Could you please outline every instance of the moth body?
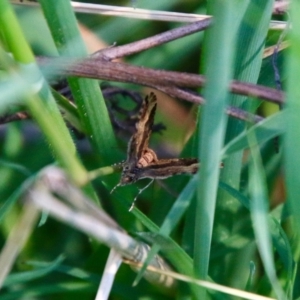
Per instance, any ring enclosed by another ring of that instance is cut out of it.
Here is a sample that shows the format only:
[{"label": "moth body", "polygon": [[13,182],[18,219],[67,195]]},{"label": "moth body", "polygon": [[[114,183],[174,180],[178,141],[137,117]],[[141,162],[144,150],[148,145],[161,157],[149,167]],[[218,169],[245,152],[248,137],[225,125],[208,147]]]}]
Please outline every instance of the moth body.
[{"label": "moth body", "polygon": [[150,163],[155,162],[157,161],[157,157],[154,151],[150,149],[147,149],[144,154],[140,159],[137,164],[137,167],[141,168],[144,167],[148,166]]}]

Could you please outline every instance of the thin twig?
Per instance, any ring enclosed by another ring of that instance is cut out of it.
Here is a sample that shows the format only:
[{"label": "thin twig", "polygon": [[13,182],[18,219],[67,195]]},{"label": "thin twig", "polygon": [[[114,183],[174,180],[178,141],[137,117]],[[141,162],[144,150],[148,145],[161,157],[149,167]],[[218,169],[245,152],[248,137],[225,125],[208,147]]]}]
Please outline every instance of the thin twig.
[{"label": "thin twig", "polygon": [[260,98],[270,102],[280,104],[284,102],[284,93],[275,89],[260,85],[233,80],[230,86],[230,89],[232,93],[237,94],[254,97],[255,98]]},{"label": "thin twig", "polygon": [[[197,88],[205,86],[205,77],[201,75],[186,73],[172,71],[158,70],[135,66],[127,64],[115,62],[111,62],[102,60],[100,61],[92,57],[80,60],[77,60],[65,58],[53,58],[39,57],[38,60],[42,67],[47,67],[47,73],[51,75],[57,75],[74,76],[121,82],[132,83],[157,88],[164,86],[173,86],[185,88]],[[230,91],[237,94],[259,98],[275,103],[283,103],[284,93],[268,87],[233,80],[230,86]]]},{"label": "thin twig", "polygon": [[29,119],[31,118],[27,112],[21,111],[23,112],[17,112],[13,114],[7,114],[3,116],[0,116],[0,124],[3,124],[16,121],[22,120]]},{"label": "thin twig", "polygon": [[[111,60],[133,54],[165,43],[207,28],[212,23],[208,19],[190,24],[147,38],[126,45],[114,47],[110,47],[95,53],[92,57],[81,60],[55,60],[47,58],[37,58],[42,65],[51,65],[51,70],[47,69],[47,72],[57,73],[69,76],[75,76],[122,82],[132,83],[151,87],[161,91],[171,96],[189,101],[194,103],[201,104],[205,102],[203,98],[192,92],[185,89],[203,87],[205,83],[205,77],[200,75],[160,70],[156,70],[109,61]],[[233,81],[230,87],[231,92],[239,94],[264,99],[276,103],[283,103],[283,93],[267,87]],[[230,115],[243,120],[249,120],[249,115],[251,120],[260,121],[261,117],[253,115],[239,109],[229,107],[226,112]]]},{"label": "thin twig", "polygon": [[[205,100],[200,95],[196,94],[191,91],[183,90],[179,88],[175,87],[167,86],[158,86],[155,88],[167,94],[172,97],[174,97],[191,102],[198,104],[204,104]],[[239,108],[231,106],[227,108],[226,112],[229,116],[245,121],[252,122],[256,123],[262,121],[264,118],[258,115],[252,114]]]},{"label": "thin twig", "polygon": [[200,104],[201,105],[205,103],[205,102],[204,98],[193,92],[189,90],[184,90],[179,88],[175,86],[155,86],[155,90],[156,89],[172,97],[188,101],[196,104]]},{"label": "thin twig", "polygon": [[258,115],[253,114],[236,107],[232,107],[232,106],[227,108],[227,114],[232,117],[234,117],[241,120],[253,123],[257,123],[263,120],[264,120],[264,118]]},{"label": "thin twig", "polygon": [[[71,4],[75,12],[85,13],[89,14],[110,16],[134,19],[171,22],[183,22],[188,23],[206,19],[212,17],[209,15],[205,15],[186,13],[153,10],[141,9],[134,7],[116,6],[77,2],[71,1]],[[270,24],[270,28],[275,28],[281,29],[285,27],[285,22],[273,20],[271,20]],[[21,5],[34,7],[40,5],[38,3],[26,2],[20,2],[16,0],[10,1],[15,5]],[[281,7],[275,2],[273,10],[274,14],[282,13],[286,10],[286,6]]]},{"label": "thin twig", "polygon": [[93,56],[99,58],[107,60],[111,60],[137,53],[142,51],[156,46],[161,45],[174,40],[194,33],[199,32],[207,28],[211,25],[211,19],[205,19],[200,21],[196,22],[167,31],[138,41],[124,45],[115,47],[111,47],[100,50],[93,54]]},{"label": "thin twig", "polygon": [[[47,72],[57,73],[69,76],[74,76],[91,78],[114,81],[132,83],[151,87],[162,91],[176,97],[196,103],[202,104],[204,101],[201,97],[193,95],[192,93],[184,91],[183,88],[196,88],[203,87],[205,83],[205,77],[197,74],[191,74],[160,70],[156,70],[115,62],[111,62],[110,60],[139,52],[181,37],[205,29],[210,23],[210,21],[204,20],[165,32],[136,42],[121,46],[107,48],[99,52],[88,58],[79,60],[65,59],[67,58],[60,59],[38,58],[38,61],[43,65],[48,65],[52,68],[47,68]],[[231,92],[247,96],[265,99],[272,102],[279,103],[283,103],[283,93],[270,88],[253,84],[233,81],[230,87]]]}]

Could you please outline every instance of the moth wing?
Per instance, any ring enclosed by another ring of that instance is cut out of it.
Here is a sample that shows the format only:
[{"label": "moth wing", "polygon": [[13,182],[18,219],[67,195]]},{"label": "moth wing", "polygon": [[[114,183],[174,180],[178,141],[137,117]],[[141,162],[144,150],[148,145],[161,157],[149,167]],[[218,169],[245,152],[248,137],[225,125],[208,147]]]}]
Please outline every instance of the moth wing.
[{"label": "moth wing", "polygon": [[199,165],[199,161],[195,158],[178,158],[180,159],[174,158],[176,159],[160,159],[139,170],[138,178],[140,179],[145,178],[149,178],[162,179],[181,174],[194,174],[198,171]]},{"label": "moth wing", "polygon": [[127,153],[127,158],[126,163],[135,166],[147,148],[152,130],[157,103],[157,100],[155,94],[151,92],[144,100],[138,116],[138,120],[135,126],[136,127],[136,131],[131,138],[128,144]]}]

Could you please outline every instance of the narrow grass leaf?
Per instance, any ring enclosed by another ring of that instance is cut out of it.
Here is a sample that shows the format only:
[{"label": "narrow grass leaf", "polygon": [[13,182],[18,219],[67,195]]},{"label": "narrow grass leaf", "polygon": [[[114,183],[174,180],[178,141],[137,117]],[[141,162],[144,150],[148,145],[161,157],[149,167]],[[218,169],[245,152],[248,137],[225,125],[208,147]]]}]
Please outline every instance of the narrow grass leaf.
[{"label": "narrow grass leaf", "polygon": [[290,243],[288,238],[285,232],[281,226],[277,219],[269,215],[268,218],[268,224],[272,238],[273,243],[283,263],[287,273],[285,280],[289,285],[292,281],[293,277],[294,267],[296,267],[294,260],[292,251]]},{"label": "narrow grass leaf", "polygon": [[[87,272],[82,269],[70,266],[60,263],[61,264],[57,265],[55,271],[59,272],[63,274],[66,274],[75,278],[98,284],[100,280],[100,276],[98,275]],[[26,261],[26,264],[37,268],[48,268],[52,263],[40,261]]]},{"label": "narrow grass leaf", "polygon": [[167,236],[169,236],[172,231],[181,219],[182,218],[191,202],[192,198],[194,195],[198,182],[198,176],[194,176],[188,183],[186,186],[182,191],[172,206],[172,207],[169,212],[165,218],[163,223],[159,231],[159,234]]},{"label": "narrow grass leaf", "polygon": [[[176,226],[188,207],[195,192],[198,180],[198,176],[194,176],[189,182],[177,199],[170,210],[157,234],[157,237],[168,237],[171,233],[171,232]],[[158,244],[155,237],[151,242],[154,243],[143,266],[140,270],[134,282],[135,286],[139,282],[143,275],[148,265],[153,258],[160,250],[162,245],[160,241]],[[179,268],[178,267],[178,258],[172,261],[177,261],[175,267]],[[164,249],[168,252],[168,247]]]},{"label": "narrow grass leaf", "polygon": [[53,89],[51,89],[53,96],[58,104],[61,111],[64,117],[64,119],[80,132],[85,132],[85,130],[82,125],[78,111],[76,106],[66,98],[62,95]]},{"label": "narrow grass leaf", "polygon": [[22,195],[24,195],[30,186],[32,186],[33,183],[36,177],[34,176],[32,176],[22,183],[6,200],[1,206],[0,209],[0,225],[3,221],[3,220],[8,213]]},{"label": "narrow grass leaf", "polygon": [[[260,73],[264,47],[269,27],[274,0],[262,1],[258,0],[244,1],[233,1],[235,6],[234,16],[232,18],[233,25],[236,21],[238,28],[237,37],[235,47],[235,60],[232,66],[234,74],[233,79],[256,84]],[[214,235],[214,240],[218,242],[222,241],[224,235],[234,232],[241,221],[241,216],[240,203],[234,201],[233,196],[220,190],[218,196],[218,205],[216,209],[215,226],[219,234]],[[234,189],[239,190],[242,184],[246,182],[241,176],[242,172],[244,153],[243,151],[238,151],[231,154],[224,160],[224,167],[221,173],[220,181],[229,185]],[[237,264],[235,255],[227,256],[227,255],[219,259],[218,263],[211,266],[212,270],[222,264],[221,279],[231,285],[235,285],[238,280],[237,277],[232,275],[232,269],[240,269]],[[252,99],[248,101],[248,97],[231,94],[229,100],[229,105],[254,113],[258,103]],[[225,144],[229,142],[245,130],[246,126],[245,122],[234,118],[229,118],[226,131]],[[246,239],[249,239],[249,228],[247,232],[241,232]],[[239,262],[245,266],[244,271],[247,272],[246,264],[243,263],[243,257]],[[238,275],[238,276],[246,278],[246,273]],[[243,282],[239,281],[242,287]],[[228,32],[232,31],[231,27]],[[237,253],[242,253],[238,250]]]},{"label": "narrow grass leaf", "polygon": [[3,287],[20,283],[24,284],[23,283],[34,280],[34,279],[38,279],[49,274],[49,273],[53,272],[64,259],[64,256],[61,255],[56,259],[52,262],[48,264],[45,268],[41,268],[29,271],[17,273],[10,274],[6,279],[3,285]]},{"label": "narrow grass leaf", "polygon": [[[295,224],[294,228],[299,238],[300,235],[300,204],[299,200],[300,190],[299,178],[300,158],[298,151],[300,148],[300,101],[299,103],[300,95],[300,87],[299,83],[300,69],[300,38],[299,34],[300,28],[300,20],[299,16],[300,12],[300,3],[296,0],[292,0],[290,7],[290,14],[291,28],[289,37],[291,45],[289,50],[286,68],[286,72],[288,77],[287,84],[287,98],[285,110],[287,114],[286,121],[286,133],[284,139],[285,176],[288,202],[291,207]],[[299,260],[300,254],[300,245],[298,242],[296,246],[296,260]]]},{"label": "narrow grass leaf", "polygon": [[192,259],[186,253],[171,237],[161,236],[157,234],[145,233],[136,234],[145,240],[150,243],[155,243],[159,247],[161,251],[164,255],[171,263],[177,270],[183,274],[186,274],[193,277]]},{"label": "narrow grass leaf", "polygon": [[[116,142],[108,114],[104,99],[97,81],[89,79],[72,77],[68,79],[73,96],[77,105],[80,116],[89,137],[102,159],[102,165],[110,164],[114,162],[114,151],[116,151]],[[87,56],[88,54],[80,34],[77,23],[70,1],[58,0],[54,2],[50,2],[46,0],[40,0],[40,2],[50,30],[60,55],[79,58]]]},{"label": "narrow grass leaf", "polygon": [[[228,96],[228,87],[232,74],[232,63],[235,35],[236,31],[232,24],[232,19],[234,7],[233,3],[221,1],[215,1],[211,3],[214,17],[214,26],[207,33],[207,42],[205,50],[207,60],[205,66],[205,71],[207,78],[207,84],[203,93],[206,100],[206,104],[203,109],[200,124],[200,141],[199,158],[201,162],[196,211],[196,220],[194,250],[194,269],[196,274],[202,279],[206,278],[208,271],[210,253],[216,201],[217,192],[220,169],[220,152],[223,145],[227,118],[224,112],[227,104]],[[200,293],[198,296],[199,299],[206,297]]]},{"label": "narrow grass leaf", "polygon": [[72,294],[80,292],[81,293],[85,291],[91,291],[95,290],[95,286],[90,283],[86,283],[70,281],[61,281],[56,284],[40,284],[35,286],[27,287],[23,289],[15,291],[10,291],[1,295],[1,299],[5,300],[26,299],[33,299],[37,297],[44,297],[48,295],[59,294],[68,294],[68,293]]},{"label": "narrow grass leaf", "polygon": [[249,179],[249,190],[251,197],[251,214],[254,232],[257,240],[257,244],[262,261],[267,275],[278,299],[286,299],[286,298],[277,278],[275,269],[273,252],[268,217],[268,200],[266,186],[266,181],[264,177],[264,173],[257,146],[251,147],[251,161]]},{"label": "narrow grass leaf", "polygon": [[34,56],[22,32],[20,25],[10,4],[7,0],[0,1],[0,17],[1,37],[3,42],[16,60],[16,70],[25,71],[28,76],[23,78],[19,78],[19,83],[23,81],[16,89],[26,86],[23,97],[33,118],[37,121],[47,138],[49,143],[54,150],[54,153],[59,162],[66,168],[72,178],[77,182],[81,184],[86,181],[86,172],[75,156],[76,152],[75,146],[68,130],[47,85],[42,76],[35,62]]},{"label": "narrow grass leaf", "polygon": [[[235,1],[235,13],[233,20],[239,22],[238,35],[236,42],[235,55],[235,61],[233,65],[234,73],[234,79],[255,84],[257,82],[261,68],[263,51],[269,27],[273,6],[273,0],[263,1],[256,0],[252,1]],[[238,189],[240,185],[242,165],[243,151],[232,153],[224,162],[225,167],[222,171],[221,176],[221,181],[228,184],[234,188]],[[230,195],[220,192],[218,198],[218,202],[221,207],[227,207],[226,214],[227,212],[228,226],[226,223],[224,230],[231,230],[230,224],[235,224],[236,212],[238,208],[232,200]],[[244,122],[233,118],[229,118],[226,133],[225,143],[229,142],[242,132],[246,127]],[[250,104],[246,97],[238,95],[231,95],[229,101],[230,105],[253,112],[257,105],[252,99]],[[224,274],[225,279],[228,274]],[[222,215],[222,211],[219,213]]]},{"label": "narrow grass leaf", "polygon": [[248,209],[250,209],[250,205],[248,197],[247,197],[241,193],[241,192],[236,189],[235,189],[229,185],[223,182],[219,182],[219,187],[223,189],[223,190],[227,192],[233,197],[239,201],[240,201],[241,204]]},{"label": "narrow grass leaf", "polygon": [[256,271],[256,267],[254,262],[252,261],[250,261],[249,266],[249,271],[250,269],[249,276],[246,286],[245,290],[247,291],[251,291],[252,289],[253,284],[254,280],[254,276]]},{"label": "narrow grass leaf", "polygon": [[27,168],[23,166],[23,165],[8,161],[0,159],[0,165],[4,166],[5,167],[9,168],[22,174],[23,175],[28,176],[32,175],[32,172]]},{"label": "narrow grass leaf", "polygon": [[[273,243],[285,267],[287,274],[286,281],[291,282],[293,276],[294,262],[292,252],[288,238],[277,219],[272,216],[272,212],[266,215],[269,232],[271,235]],[[244,207],[250,210],[251,208],[251,202],[249,198],[237,190],[222,182],[220,182],[219,187],[229,193],[233,197],[239,201]]]},{"label": "narrow grass leaf", "polygon": [[285,112],[282,111],[273,115],[244,131],[235,138],[228,143],[222,150],[222,157],[226,158],[229,155],[235,152],[243,150],[250,147],[255,145],[249,143],[248,135],[255,134],[256,138],[253,142],[254,142],[260,145],[271,139],[284,133],[285,130],[286,116]]}]

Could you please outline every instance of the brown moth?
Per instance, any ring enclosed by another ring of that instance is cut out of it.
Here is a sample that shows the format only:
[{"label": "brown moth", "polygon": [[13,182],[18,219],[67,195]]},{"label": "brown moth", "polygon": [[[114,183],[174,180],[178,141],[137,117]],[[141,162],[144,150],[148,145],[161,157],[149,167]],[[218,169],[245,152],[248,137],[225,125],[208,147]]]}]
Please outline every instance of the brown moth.
[{"label": "brown moth", "polygon": [[144,178],[148,178],[152,179],[151,182],[141,189],[134,199],[129,211],[131,211],[138,196],[138,195],[150,185],[154,179],[164,179],[175,175],[184,174],[194,174],[198,171],[199,163],[196,158],[184,158],[162,159],[158,159],[156,153],[148,147],[149,140],[151,135],[157,103],[157,99],[154,93],[151,92],[145,99],[139,112],[137,124],[135,123],[136,131],[131,138],[128,144],[126,161],[122,163],[122,173],[120,181],[113,189],[112,192],[119,186],[130,184]]},{"label": "brown moth", "polygon": [[127,154],[127,158],[123,165],[122,175],[119,184],[116,186],[124,185],[136,182],[136,181],[144,178],[157,179],[162,179],[179,174],[188,173],[193,174],[197,172],[199,164],[197,159],[193,158],[158,159],[155,152],[151,149],[148,146],[149,141],[152,130],[157,103],[157,99],[154,93],[150,93],[145,99],[139,113],[138,120],[136,124],[136,131],[131,138],[128,144]]}]

